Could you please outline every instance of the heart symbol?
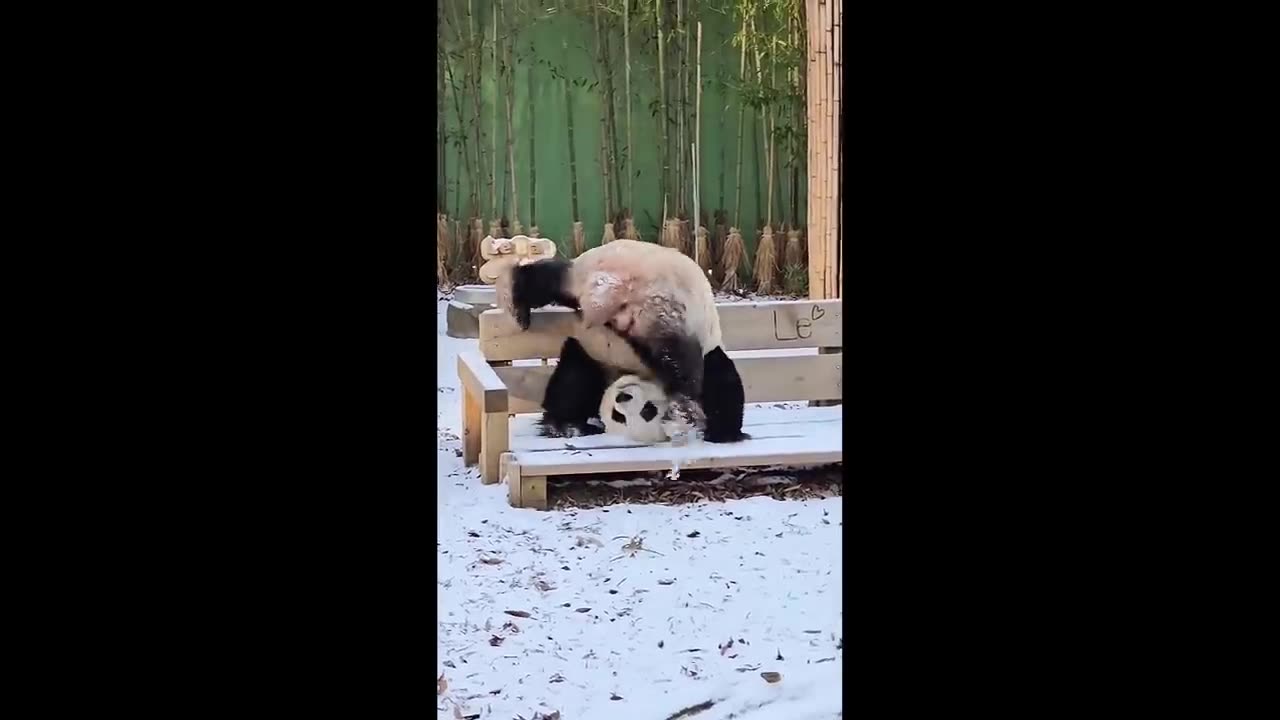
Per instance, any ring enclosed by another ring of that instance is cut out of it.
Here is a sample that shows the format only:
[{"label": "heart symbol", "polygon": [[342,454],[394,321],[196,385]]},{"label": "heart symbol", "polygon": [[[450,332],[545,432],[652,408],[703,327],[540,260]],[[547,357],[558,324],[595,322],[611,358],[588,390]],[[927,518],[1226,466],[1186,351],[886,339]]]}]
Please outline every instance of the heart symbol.
[{"label": "heart symbol", "polygon": [[812,320],[816,321],[825,315],[825,310],[819,306],[815,305],[812,307],[811,316]]}]

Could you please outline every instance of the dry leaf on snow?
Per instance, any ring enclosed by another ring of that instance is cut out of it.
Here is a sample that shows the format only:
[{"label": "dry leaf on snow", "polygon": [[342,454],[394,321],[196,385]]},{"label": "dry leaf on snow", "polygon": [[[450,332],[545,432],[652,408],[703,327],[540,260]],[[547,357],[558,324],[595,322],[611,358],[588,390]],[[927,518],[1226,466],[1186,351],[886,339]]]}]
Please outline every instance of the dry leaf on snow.
[{"label": "dry leaf on snow", "polygon": [[761,673],[761,677],[769,683],[776,683],[780,681],[782,677],[780,673],[776,672],[767,671]]},{"label": "dry leaf on snow", "polygon": [[448,687],[448,683],[445,677],[443,672],[439,677],[437,681],[438,696],[443,695],[446,691]]}]

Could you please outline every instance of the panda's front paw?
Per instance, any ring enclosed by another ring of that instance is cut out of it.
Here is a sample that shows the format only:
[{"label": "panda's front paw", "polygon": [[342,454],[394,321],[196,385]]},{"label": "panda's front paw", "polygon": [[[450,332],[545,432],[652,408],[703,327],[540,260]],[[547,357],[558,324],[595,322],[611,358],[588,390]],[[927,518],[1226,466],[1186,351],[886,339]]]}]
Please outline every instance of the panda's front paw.
[{"label": "panda's front paw", "polygon": [[691,427],[705,425],[705,417],[699,404],[689,396],[681,394],[672,398],[668,413],[668,418],[676,423]]}]

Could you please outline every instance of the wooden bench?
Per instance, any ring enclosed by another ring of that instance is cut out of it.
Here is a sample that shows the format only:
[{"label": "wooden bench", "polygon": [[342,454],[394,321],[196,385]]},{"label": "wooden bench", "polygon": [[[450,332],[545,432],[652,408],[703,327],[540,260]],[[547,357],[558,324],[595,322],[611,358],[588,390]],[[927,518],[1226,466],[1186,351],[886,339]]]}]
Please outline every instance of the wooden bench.
[{"label": "wooden bench", "polygon": [[[562,343],[578,319],[569,309],[547,308],[534,311],[529,331],[521,331],[513,319],[500,309],[488,310],[479,316],[479,350],[459,354],[458,367],[463,393],[464,462],[468,465],[479,463],[483,483],[490,484],[506,477],[512,506],[546,509],[546,476],[658,470],[683,470],[774,465],[809,465],[842,462],[842,408],[827,406],[830,401],[842,401],[842,325],[840,300],[718,303],[724,344],[742,376],[747,402],[823,401],[820,406],[787,409],[775,407],[747,408],[743,428],[753,439],[739,443],[713,444],[697,441],[680,448],[667,443],[646,446],[607,434],[565,439],[540,437],[535,430],[543,394]],[[538,365],[512,365],[513,361],[540,359]]]}]

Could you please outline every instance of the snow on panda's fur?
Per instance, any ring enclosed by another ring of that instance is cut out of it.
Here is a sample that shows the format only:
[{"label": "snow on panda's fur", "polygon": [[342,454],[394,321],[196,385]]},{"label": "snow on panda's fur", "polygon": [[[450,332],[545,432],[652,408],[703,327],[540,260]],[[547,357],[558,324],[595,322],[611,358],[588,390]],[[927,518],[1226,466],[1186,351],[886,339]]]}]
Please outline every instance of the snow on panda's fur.
[{"label": "snow on panda's fur", "polygon": [[597,413],[611,370],[653,378],[687,417],[695,414],[686,408],[690,400],[699,404],[707,420],[705,439],[711,442],[733,442],[747,438],[741,431],[745,391],[736,367],[724,352],[720,324],[710,283],[696,262],[674,249],[640,241],[619,240],[590,249],[571,262],[558,257],[517,266],[497,278],[497,304],[514,317],[523,329],[529,329],[532,309],[553,303],[576,309],[577,320],[561,352],[560,361],[548,385],[544,399],[543,430],[554,435],[591,432],[585,421]]},{"label": "snow on panda's fur", "polygon": [[601,402],[599,413],[607,433],[626,437],[637,442],[659,443],[670,439],[663,427],[669,405],[668,398],[658,385],[634,375],[623,375],[606,389]]}]

